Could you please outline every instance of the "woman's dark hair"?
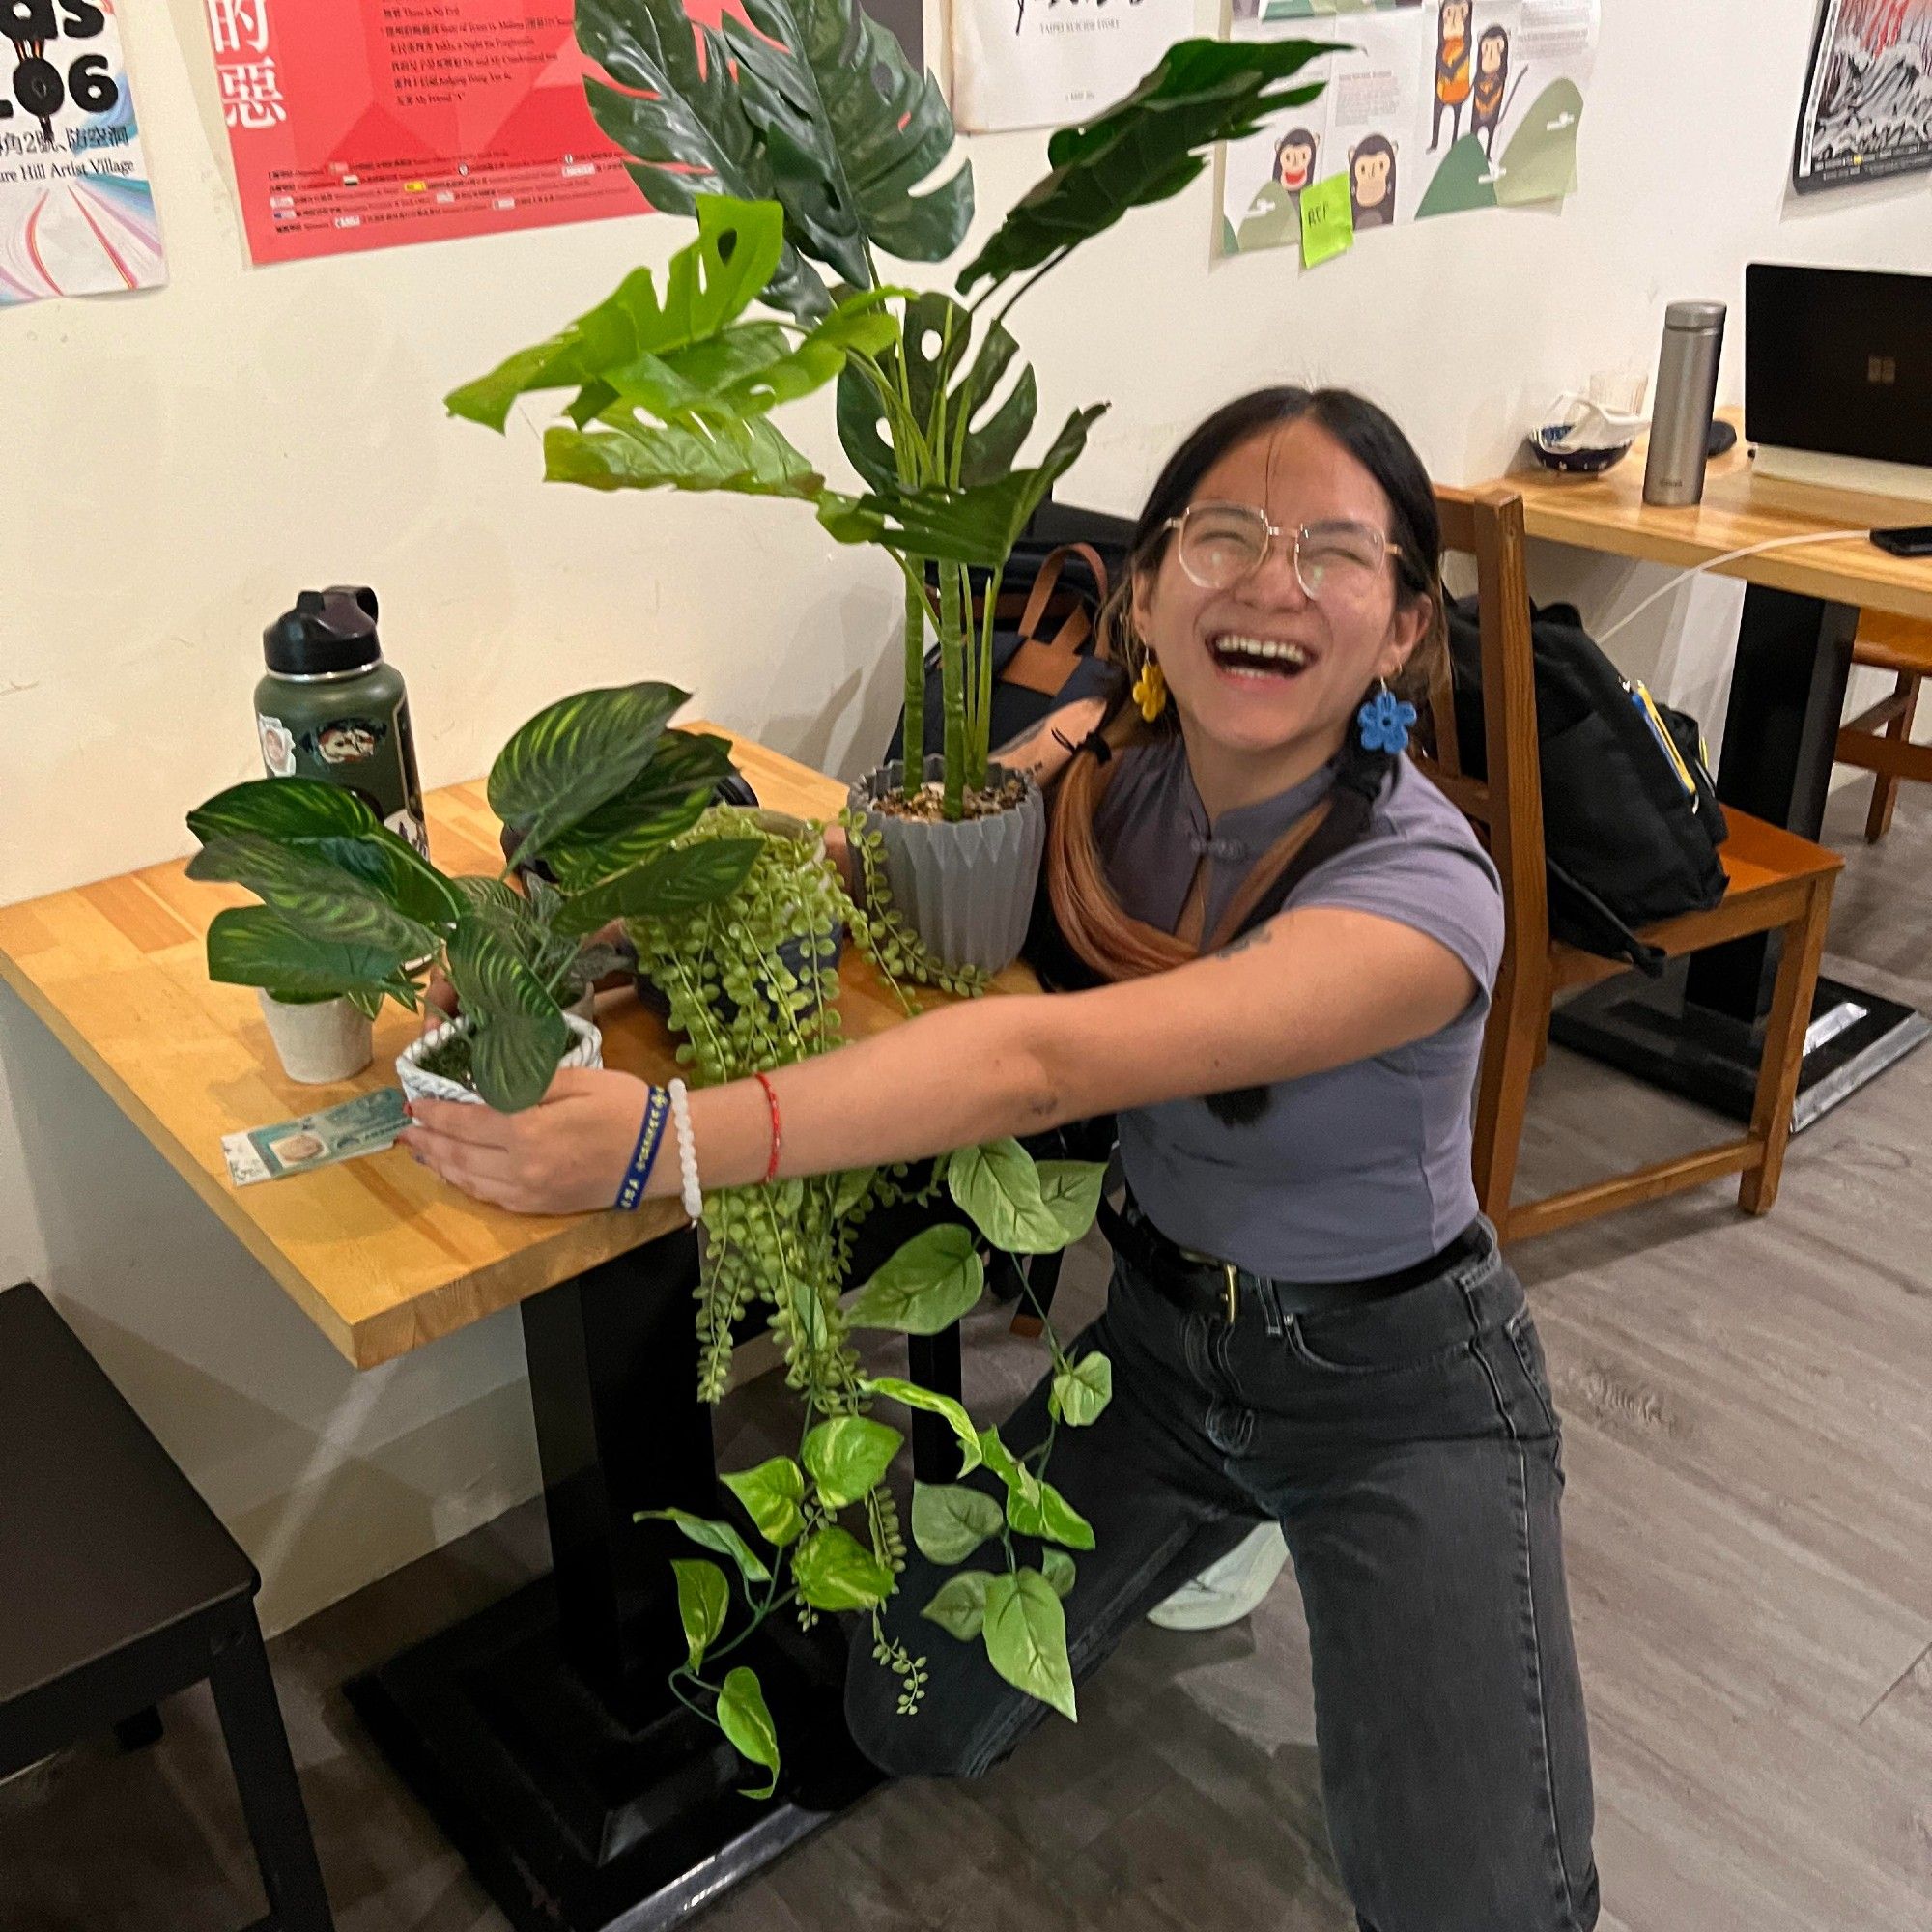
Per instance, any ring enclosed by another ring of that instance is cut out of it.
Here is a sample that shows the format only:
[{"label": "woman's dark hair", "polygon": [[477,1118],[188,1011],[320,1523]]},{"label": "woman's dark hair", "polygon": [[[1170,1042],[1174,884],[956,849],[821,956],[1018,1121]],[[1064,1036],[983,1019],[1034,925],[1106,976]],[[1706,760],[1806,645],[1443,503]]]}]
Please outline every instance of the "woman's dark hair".
[{"label": "woman's dark hair", "polygon": [[1398,425],[1374,403],[1347,389],[1282,385],[1253,391],[1223,406],[1195,429],[1162,468],[1134,527],[1125,581],[1112,601],[1103,634],[1116,657],[1137,673],[1146,648],[1131,636],[1130,604],[1132,581],[1159,569],[1174,535],[1169,525],[1188,507],[1206,475],[1231,451],[1262,435],[1307,419],[1325,431],[1377,480],[1391,507],[1390,542],[1401,552],[1394,565],[1404,600],[1427,599],[1433,607],[1431,625],[1404,671],[1403,685],[1425,690],[1446,645],[1446,618],[1440,580],[1441,534],[1433,486],[1419,456]]},{"label": "woman's dark hair", "polygon": [[[1160,568],[1174,535],[1169,526],[1190,505],[1204,478],[1226,454],[1257,437],[1306,419],[1325,430],[1375,478],[1389,501],[1399,597],[1430,606],[1430,626],[1405,670],[1403,683],[1426,693],[1434,665],[1446,657],[1445,601],[1439,578],[1440,526],[1433,487],[1419,457],[1397,425],[1376,405],[1350,391],[1279,386],[1251,392],[1217,410],[1187,438],[1163,468],[1134,527],[1126,573],[1100,614],[1099,648],[1131,678],[1145,668],[1148,653],[1132,623],[1133,583]],[[1178,730],[1172,705],[1151,725],[1143,722],[1120,680],[1100,732],[1105,757],[1088,741],[1059,778],[1046,855],[1045,881],[1059,937],[1084,966],[1103,980],[1119,980],[1168,969],[1198,956],[1201,949],[1128,916],[1112,890],[1093,834],[1095,811],[1112,772],[1111,752]],[[1312,829],[1306,820],[1261,856],[1222,919],[1232,928],[1257,907],[1270,880],[1278,880]],[[1266,1089],[1248,1089],[1208,1097],[1216,1117],[1237,1124],[1258,1119],[1266,1102]],[[1208,950],[1224,940],[1207,934]]]}]

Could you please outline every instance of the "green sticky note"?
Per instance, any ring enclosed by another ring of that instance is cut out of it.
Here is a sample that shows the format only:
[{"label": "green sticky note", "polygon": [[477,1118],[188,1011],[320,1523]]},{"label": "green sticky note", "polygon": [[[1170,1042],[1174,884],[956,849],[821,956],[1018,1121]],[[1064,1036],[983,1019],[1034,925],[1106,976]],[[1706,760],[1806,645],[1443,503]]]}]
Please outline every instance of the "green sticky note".
[{"label": "green sticky note", "polygon": [[1303,266],[1313,267],[1353,248],[1354,231],[1349,174],[1343,172],[1305,188],[1299,196]]}]

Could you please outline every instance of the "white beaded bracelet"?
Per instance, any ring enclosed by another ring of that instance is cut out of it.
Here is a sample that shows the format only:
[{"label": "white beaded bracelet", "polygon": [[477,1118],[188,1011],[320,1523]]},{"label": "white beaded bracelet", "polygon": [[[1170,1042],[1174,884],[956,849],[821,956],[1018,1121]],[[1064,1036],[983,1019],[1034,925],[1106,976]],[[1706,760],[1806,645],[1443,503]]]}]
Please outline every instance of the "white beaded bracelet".
[{"label": "white beaded bracelet", "polygon": [[701,1219],[703,1207],[686,1083],[680,1078],[672,1078],[668,1088],[677,1143],[681,1177],[681,1202],[688,1216],[695,1224]]}]

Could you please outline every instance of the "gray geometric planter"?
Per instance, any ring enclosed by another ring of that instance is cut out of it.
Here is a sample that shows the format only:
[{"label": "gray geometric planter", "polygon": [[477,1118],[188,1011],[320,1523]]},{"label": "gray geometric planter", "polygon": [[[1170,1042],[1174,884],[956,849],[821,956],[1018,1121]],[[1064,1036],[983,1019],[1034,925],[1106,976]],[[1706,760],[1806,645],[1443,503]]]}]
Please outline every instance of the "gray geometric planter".
[{"label": "gray geometric planter", "polygon": [[[954,823],[912,819],[872,810],[876,800],[900,787],[904,768],[896,761],[872,772],[851,788],[850,799],[870,829],[883,837],[887,881],[895,903],[926,949],[946,967],[997,973],[1017,958],[1028,930],[1046,837],[1046,807],[1037,785],[1029,778],[1021,805],[990,816]],[[924,761],[927,781],[944,779],[944,759],[935,753]],[[1002,784],[1011,774],[996,763],[989,767],[988,787]]]}]

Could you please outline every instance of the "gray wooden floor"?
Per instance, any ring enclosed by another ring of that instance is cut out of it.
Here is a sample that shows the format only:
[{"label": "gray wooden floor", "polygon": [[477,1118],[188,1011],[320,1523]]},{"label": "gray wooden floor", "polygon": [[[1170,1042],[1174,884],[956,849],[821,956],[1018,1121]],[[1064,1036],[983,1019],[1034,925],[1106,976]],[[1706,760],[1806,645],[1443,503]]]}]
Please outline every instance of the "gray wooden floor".
[{"label": "gray wooden floor", "polygon": [[[1932,1918],[1932,1053],[1928,1048],[1800,1139],[1774,1216],[1746,1222],[1719,1190],[1637,1212],[1519,1250],[1568,1422],[1568,1559],[1595,1747],[1605,1925],[1619,1932],[1924,1932]],[[1079,1729],[1055,1722],[980,1786],[886,1790],[714,1912],[708,1932],[803,1932],[846,1925],[1124,1932],[1344,1932],[1349,1925],[1321,1826],[1303,1623],[1287,1583],[1245,1627],[1203,1637],[1142,1631],[1083,1700]],[[346,1674],[498,1594],[545,1561],[541,1515],[526,1508],[312,1622],[275,1645],[275,1663],[342,1932],[499,1932],[502,1922],[358,1733],[335,1688]],[[133,1759],[90,1747],[0,1789],[0,1925],[7,1932],[238,1927],[261,1910],[209,1707],[200,1693],[171,1705],[165,1744]],[[1885,849],[1855,849],[1860,810],[1842,801],[1831,831],[1854,858],[1833,925],[1834,955],[1869,982],[1932,1005],[1932,800],[1909,795]],[[1696,1138],[1700,1118],[1558,1052],[1539,1092],[1526,1184],[1551,1184]],[[970,1395],[994,1413],[1038,1359],[982,1315],[969,1350]],[[732,1461],[762,1426],[755,1390],[727,1418]],[[1096,1305],[1098,1269],[1069,1270],[1068,1311]]]}]

